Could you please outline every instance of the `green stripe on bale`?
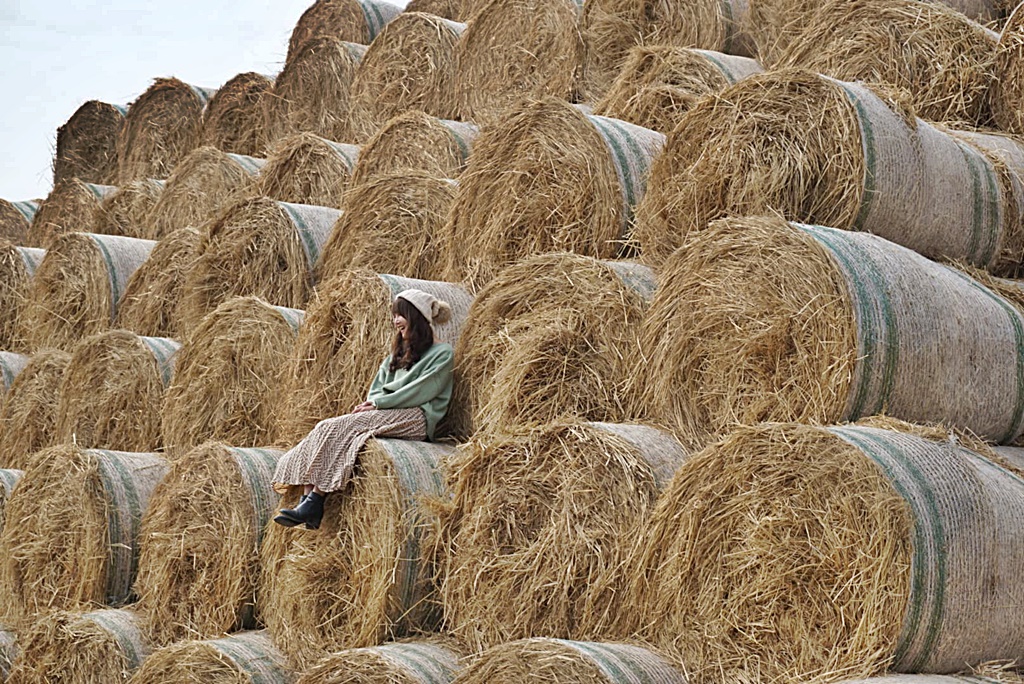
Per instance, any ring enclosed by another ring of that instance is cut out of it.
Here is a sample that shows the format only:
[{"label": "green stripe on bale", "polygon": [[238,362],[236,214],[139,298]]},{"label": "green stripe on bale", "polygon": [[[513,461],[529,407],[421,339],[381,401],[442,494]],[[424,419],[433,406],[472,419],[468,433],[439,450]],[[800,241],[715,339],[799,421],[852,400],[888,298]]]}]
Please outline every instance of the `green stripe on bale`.
[{"label": "green stripe on bale", "polygon": [[253,520],[253,529],[257,531],[257,547],[261,544],[265,533],[265,529],[271,514],[276,508],[279,498],[273,490],[273,476],[278,462],[283,452],[279,450],[258,448],[230,448],[230,454],[237,466],[252,505]]},{"label": "green stripe on bale", "polygon": [[175,355],[182,346],[178,341],[168,338],[139,336],[139,340],[153,353],[164,388],[169,386],[173,376]]},{"label": "green stripe on bale", "polygon": [[330,208],[284,202],[278,202],[288,218],[295,227],[310,269],[315,267],[320,258],[323,248],[327,241],[340,212]]},{"label": "green stripe on bale", "polygon": [[283,663],[283,658],[272,645],[269,636],[263,631],[239,633],[226,638],[203,642],[208,646],[229,658],[241,674],[248,676],[252,684],[285,684],[295,678]]},{"label": "green stripe on bale", "polygon": [[461,668],[459,664],[460,656],[452,651],[435,644],[410,642],[385,644],[368,650],[376,651],[392,664],[407,671],[413,680],[422,684],[449,684],[457,675]]},{"label": "green stripe on bale", "polygon": [[39,248],[19,247],[17,249],[22,258],[29,276],[33,275],[45,256],[46,250]]},{"label": "green stripe on bale", "polygon": [[109,609],[86,613],[81,617],[95,623],[112,635],[120,647],[127,660],[128,670],[134,670],[140,667],[150,651],[136,621],[135,613],[122,609]]},{"label": "green stripe on bale", "polygon": [[111,290],[111,322],[116,318],[117,306],[131,276],[156,245],[156,241],[108,235],[89,234],[89,237],[97,247],[105,263]]},{"label": "green stripe on bale", "polygon": [[625,235],[633,218],[636,205],[644,195],[652,161],[664,145],[665,135],[623,121],[595,115],[587,116],[610,150],[623,195],[623,224],[621,237]]}]

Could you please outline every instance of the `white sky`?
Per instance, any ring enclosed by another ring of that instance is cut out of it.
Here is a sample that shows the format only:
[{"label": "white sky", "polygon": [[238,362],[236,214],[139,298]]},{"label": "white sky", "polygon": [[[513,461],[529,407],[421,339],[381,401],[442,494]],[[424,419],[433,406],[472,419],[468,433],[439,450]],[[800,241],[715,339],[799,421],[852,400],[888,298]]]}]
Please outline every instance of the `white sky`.
[{"label": "white sky", "polygon": [[292,26],[313,0],[176,0],[161,2],[138,0],[0,0],[0,197],[12,201],[45,197],[52,185],[51,163],[57,130],[83,102],[93,99],[125,105],[139,96],[156,77],[174,76],[196,85],[217,88],[236,74],[250,70],[274,76],[282,67]]}]

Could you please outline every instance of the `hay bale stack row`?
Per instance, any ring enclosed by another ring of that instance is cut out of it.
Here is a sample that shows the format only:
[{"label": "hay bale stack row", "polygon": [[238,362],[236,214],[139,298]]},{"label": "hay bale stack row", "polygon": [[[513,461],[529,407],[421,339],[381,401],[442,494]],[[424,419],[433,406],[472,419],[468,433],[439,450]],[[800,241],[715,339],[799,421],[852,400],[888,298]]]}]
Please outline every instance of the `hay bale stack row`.
[{"label": "hay bale stack row", "polygon": [[336,684],[340,675],[348,684],[376,684],[384,681],[395,684],[448,684],[453,681],[462,668],[460,661],[464,656],[458,647],[441,639],[427,640],[420,639],[395,642],[372,647],[347,649],[329,655],[301,675],[295,684]]},{"label": "hay bale stack row", "polygon": [[152,233],[149,227],[149,217],[165,186],[165,180],[143,179],[125,183],[105,197],[93,215],[91,227],[87,232],[122,236],[143,239],[150,237]]},{"label": "hay bale stack row", "polygon": [[70,354],[61,350],[49,349],[33,354],[30,361],[12,384],[5,397],[0,415],[0,467],[25,469],[32,454],[54,444],[58,407],[62,380],[70,359]]},{"label": "hay bale stack row", "polygon": [[301,133],[278,140],[269,151],[267,161],[261,170],[254,189],[255,193],[281,201],[337,208],[342,208],[344,194],[360,152],[359,147],[325,139],[310,133]]},{"label": "hay bale stack row", "polygon": [[185,684],[289,684],[295,680],[295,674],[287,665],[281,653],[274,647],[265,631],[249,631],[235,634],[224,638],[204,641],[198,640],[182,641],[154,651],[132,677],[129,684],[163,684],[167,682],[178,682]]},{"label": "hay bale stack row", "polygon": [[296,24],[290,36],[286,61],[291,61],[296,53],[307,43],[319,37],[335,37],[343,40],[366,45],[372,42],[388,23],[401,14],[403,8],[383,0],[318,0],[305,11]]},{"label": "hay bale stack row", "polygon": [[26,244],[29,240],[30,227],[40,203],[34,200],[11,202],[0,198],[0,237],[15,244]]},{"label": "hay bale stack row", "polygon": [[78,108],[64,125],[58,127],[53,168],[53,181],[55,185],[75,178],[85,182],[111,185],[116,183],[118,162],[117,151],[117,140],[124,125],[127,111],[124,107],[97,101],[88,101]]},{"label": "hay bale stack row", "polygon": [[40,249],[16,246],[0,241],[0,348],[15,351],[28,351],[29,345],[24,330],[21,325],[21,318],[29,296],[31,279],[45,255],[45,251]]},{"label": "hay bale stack row", "polygon": [[56,183],[48,195],[41,203],[32,221],[28,246],[48,248],[61,236],[74,232],[86,232],[90,230],[93,217],[105,199],[118,190],[114,186],[91,184],[73,178]]},{"label": "hay bale stack row", "polygon": [[248,72],[237,75],[226,82],[211,99],[203,114],[200,142],[201,146],[212,146],[226,153],[258,157],[262,152],[263,126],[263,113],[266,101],[273,89],[273,79],[259,73]]},{"label": "hay bale stack row", "polygon": [[141,335],[157,337],[183,338],[186,331],[179,318],[174,315],[185,291],[183,287],[187,274],[191,271],[199,257],[199,246],[202,236],[198,229],[189,227],[180,229],[159,240],[147,259],[129,278],[118,306],[115,326],[133,331]]}]

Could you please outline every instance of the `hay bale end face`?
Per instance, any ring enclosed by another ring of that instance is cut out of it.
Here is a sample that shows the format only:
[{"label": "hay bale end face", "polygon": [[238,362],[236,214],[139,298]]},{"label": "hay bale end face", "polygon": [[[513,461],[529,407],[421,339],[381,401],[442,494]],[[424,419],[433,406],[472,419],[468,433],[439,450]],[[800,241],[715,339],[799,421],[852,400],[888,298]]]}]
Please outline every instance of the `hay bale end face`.
[{"label": "hay bale end face", "polygon": [[79,107],[65,124],[58,128],[53,169],[53,184],[76,178],[85,182],[101,184],[115,184],[117,177],[117,139],[125,123],[126,108],[97,101],[88,101]]},{"label": "hay bale end face", "polygon": [[5,510],[7,502],[24,473],[20,470],[10,469],[0,469],[0,531],[1,533],[5,523]]},{"label": "hay bale end face", "polygon": [[316,2],[306,10],[297,23],[291,34],[286,61],[290,61],[306,43],[321,37],[331,37],[366,45],[370,44],[389,22],[402,13],[402,7],[382,0],[328,0]]},{"label": "hay bale end face", "polygon": [[[423,504],[424,497],[445,497],[439,464],[453,449],[448,445],[404,440],[370,439],[361,452],[353,479],[343,492],[328,497],[322,528],[311,535],[272,524],[262,547],[261,616],[276,644],[299,670],[311,666],[328,653],[343,648],[367,647],[411,634],[432,632],[438,625],[439,612],[434,596],[434,566],[423,538],[436,523],[436,516]],[[280,503],[283,508],[296,503],[302,487],[292,487]]]},{"label": "hay bale end face", "polygon": [[356,405],[364,401],[375,371],[390,352],[394,331],[390,312],[395,296],[404,289],[421,289],[450,304],[452,308],[452,321],[434,330],[438,341],[456,345],[472,301],[471,295],[459,284],[418,280],[354,269],[323,283],[318,288],[289,359],[276,409],[278,442],[291,446],[298,442],[322,419],[347,413]]},{"label": "hay bale end face", "polygon": [[31,239],[30,230],[33,219],[39,208],[40,203],[33,200],[16,202],[0,199],[0,238],[7,240],[16,245],[28,244]]},{"label": "hay bale end face", "polygon": [[32,615],[57,610],[76,610],[107,606],[120,606],[129,600],[137,562],[139,526],[151,493],[167,470],[167,463],[159,454],[85,450],[71,444],[44,449],[33,455],[17,488],[7,504],[6,515],[21,522],[17,525],[6,525],[0,536],[0,585],[5,593],[8,616],[17,621]]},{"label": "hay bale end face", "polygon": [[17,247],[0,239],[0,348],[17,352],[29,350],[29,344],[20,320],[28,299],[32,277],[45,254],[44,250],[32,248]]},{"label": "hay bale end face", "polygon": [[273,398],[277,395],[287,359],[291,352],[304,315],[302,311],[273,306],[255,297],[236,297],[223,303],[201,321],[190,334],[176,357],[174,377],[165,395],[162,411],[162,429],[165,448],[172,454],[180,455],[208,440],[216,440],[241,447],[255,447],[269,444],[275,418]]},{"label": "hay bale end face", "polygon": [[95,212],[89,232],[137,238],[147,238],[151,232],[148,224],[150,213],[160,197],[164,187],[164,181],[149,179],[128,182],[104,198]]},{"label": "hay bale end face", "polygon": [[10,681],[25,684],[45,684],[56,681],[78,684],[101,681],[108,682],[127,681],[152,651],[138,628],[136,614],[126,609],[108,609],[79,614],[60,611],[39,618],[26,632],[21,653],[14,663]]},{"label": "hay bale end face", "polygon": [[226,82],[211,99],[203,115],[200,145],[215,147],[223,152],[258,157],[262,152],[262,126],[265,101],[273,89],[273,80],[262,74],[247,72],[237,75]]},{"label": "hay bale end face", "polygon": [[184,294],[175,312],[185,332],[190,330],[219,305],[233,296],[257,296],[277,305],[293,308],[303,307],[313,287],[314,268],[340,212],[332,208],[279,202],[262,197],[241,200],[227,207],[203,231],[195,264],[185,277]]},{"label": "hay bale end face", "polygon": [[55,185],[47,197],[40,203],[39,208],[32,220],[28,246],[48,248],[61,236],[74,232],[89,232],[93,218],[105,199],[116,191],[117,187],[85,183],[74,178]]},{"label": "hay bale end face", "polygon": [[[977,452],[966,449],[942,429],[934,439],[910,425],[898,431],[865,425],[827,428],[793,424],[768,424],[741,428],[693,457],[680,469],[657,505],[646,541],[635,563],[637,582],[626,598],[642,614],[659,616],[644,627],[642,635],[687,663],[689,681],[701,684],[757,669],[764,678],[868,677],[884,672],[953,672],[988,661],[1008,659],[1023,648],[1020,606],[1022,591],[1019,575],[1001,570],[1019,563],[1024,482]],[[807,591],[793,592],[794,580]]]},{"label": "hay bale end face", "polygon": [[5,396],[0,414],[0,468],[14,468],[23,469],[27,467],[30,456],[37,451],[54,444],[61,383],[71,355],[60,350],[44,350],[33,355],[30,361],[14,381]]},{"label": "hay bale end face", "polygon": [[259,547],[278,498],[272,487],[272,476],[281,451],[266,449],[240,449],[209,441],[177,458],[153,495],[142,524],[138,578],[134,587],[139,599],[137,605],[147,633],[159,646],[188,638],[209,638],[253,626],[259,568]]},{"label": "hay bale end face", "polygon": [[182,641],[154,651],[146,660],[131,680],[133,684],[164,684],[168,682],[177,682],[181,684],[289,684],[294,681],[297,674],[287,667],[281,654],[272,644],[265,631],[236,633],[225,638],[205,641]]},{"label": "hay bale end face", "polygon": [[350,93],[350,134],[357,142],[366,142],[391,117],[412,109],[445,119],[457,119],[458,107],[455,92],[455,46],[467,25],[427,14],[405,12],[388,24],[377,38],[371,43],[357,69]]},{"label": "hay bale end face", "polygon": [[455,646],[441,639],[427,640],[411,640],[385,644],[373,647],[343,650],[327,656],[307,671],[297,680],[296,684],[337,684],[341,681],[351,684],[377,684],[385,681],[391,684],[447,684],[453,681],[462,668],[460,661],[464,656]]},{"label": "hay bale end face", "polygon": [[343,206],[343,197],[360,151],[357,146],[334,142],[309,133],[302,133],[279,140],[269,151],[267,162],[261,170],[255,189],[257,193],[280,201],[339,208]]},{"label": "hay bale end face", "polygon": [[34,349],[53,347],[69,349],[82,338],[109,329],[116,315],[117,305],[130,277],[146,261],[156,242],[118,236],[72,233],[59,238],[47,252],[32,279],[29,295],[22,317],[24,333]]}]

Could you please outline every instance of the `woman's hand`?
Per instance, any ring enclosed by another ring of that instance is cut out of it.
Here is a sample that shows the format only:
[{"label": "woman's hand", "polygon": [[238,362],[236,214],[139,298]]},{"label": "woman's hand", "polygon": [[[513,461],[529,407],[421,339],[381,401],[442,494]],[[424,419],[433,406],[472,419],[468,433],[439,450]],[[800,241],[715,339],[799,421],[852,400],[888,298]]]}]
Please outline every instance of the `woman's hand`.
[{"label": "woman's hand", "polygon": [[376,410],[376,408],[371,402],[367,401],[358,405],[353,409],[352,413],[358,413]]}]

